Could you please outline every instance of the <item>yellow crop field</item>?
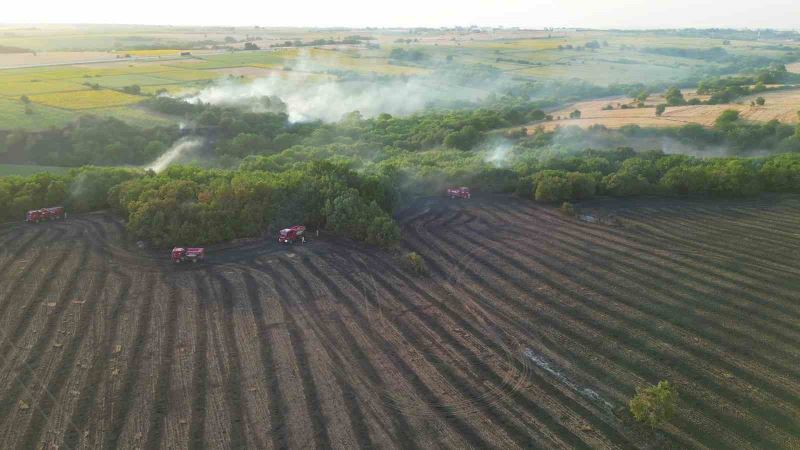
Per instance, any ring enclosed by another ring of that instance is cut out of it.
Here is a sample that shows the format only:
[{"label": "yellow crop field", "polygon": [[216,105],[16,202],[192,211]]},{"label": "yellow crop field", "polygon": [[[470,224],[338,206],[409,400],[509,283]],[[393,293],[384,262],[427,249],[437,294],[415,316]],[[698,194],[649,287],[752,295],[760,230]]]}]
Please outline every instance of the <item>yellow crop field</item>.
[{"label": "yellow crop field", "polygon": [[7,81],[4,79],[0,79],[0,95],[16,97],[23,95],[28,95],[57,92],[74,91],[80,91],[88,88],[83,86],[78,82],[73,82],[57,80],[25,81]]},{"label": "yellow crop field", "polygon": [[41,94],[30,96],[32,102],[64,109],[77,110],[126,105],[136,103],[142,100],[142,97],[130,95],[115,91],[105,90],[89,90],[77,92],[65,92]]}]

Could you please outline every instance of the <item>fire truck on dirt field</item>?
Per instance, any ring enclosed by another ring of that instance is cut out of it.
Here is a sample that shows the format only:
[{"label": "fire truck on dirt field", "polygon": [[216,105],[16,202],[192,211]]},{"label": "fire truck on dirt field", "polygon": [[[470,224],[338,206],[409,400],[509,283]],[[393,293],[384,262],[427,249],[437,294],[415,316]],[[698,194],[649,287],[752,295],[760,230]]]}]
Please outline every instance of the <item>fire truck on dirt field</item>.
[{"label": "fire truck on dirt field", "polygon": [[37,223],[43,221],[62,219],[66,219],[67,215],[64,207],[58,206],[60,207],[41,208],[43,209],[28,211],[25,220],[29,223]]},{"label": "fire truck on dirt field", "polygon": [[447,188],[447,195],[452,199],[457,198],[470,199],[470,191],[468,187],[461,187],[457,188]]},{"label": "fire truck on dirt field", "polygon": [[204,259],[204,248],[188,248],[176,247],[172,249],[171,258],[174,263],[178,263],[186,261],[190,261],[195,263]]},{"label": "fire truck on dirt field", "polygon": [[298,240],[305,243],[305,238],[304,234],[305,230],[305,226],[300,225],[296,225],[291,227],[280,230],[278,237],[278,243],[293,243]]}]

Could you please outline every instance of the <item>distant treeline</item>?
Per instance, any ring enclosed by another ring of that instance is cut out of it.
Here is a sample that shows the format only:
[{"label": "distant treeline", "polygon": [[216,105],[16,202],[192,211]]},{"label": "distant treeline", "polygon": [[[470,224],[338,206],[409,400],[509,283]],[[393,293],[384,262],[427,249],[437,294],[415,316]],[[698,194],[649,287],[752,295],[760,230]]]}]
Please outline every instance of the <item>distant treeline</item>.
[{"label": "distant treeline", "polygon": [[91,116],[83,116],[73,123],[61,128],[52,128],[42,131],[33,132],[21,130],[0,132],[0,162],[13,163],[33,163],[41,165],[63,166],[104,165],[138,165],[150,162],[164,152],[180,136],[177,127],[141,128],[113,118],[102,118]]},{"label": "distant treeline", "polygon": [[587,150],[573,157],[555,158],[532,164],[527,170],[521,170],[516,189],[516,194],[547,202],[579,201],[598,195],[624,197],[645,195],[742,197],[755,195],[764,192],[787,192],[800,193],[800,154],[785,154],[761,159],[727,158],[700,158],[684,155],[668,155],[661,152],[649,152],[637,153],[628,147],[609,151]]}]

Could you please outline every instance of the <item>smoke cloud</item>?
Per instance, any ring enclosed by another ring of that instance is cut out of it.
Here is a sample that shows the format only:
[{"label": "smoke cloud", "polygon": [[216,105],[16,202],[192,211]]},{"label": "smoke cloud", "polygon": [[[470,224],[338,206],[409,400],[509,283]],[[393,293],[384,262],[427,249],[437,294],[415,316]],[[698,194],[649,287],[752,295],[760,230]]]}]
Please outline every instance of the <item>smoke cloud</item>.
[{"label": "smoke cloud", "polygon": [[431,74],[412,76],[366,76],[347,74],[348,80],[336,80],[321,74],[337,66],[337,58],[333,52],[330,57],[316,55],[312,58],[306,52],[291,62],[291,72],[277,72],[269,76],[246,82],[236,79],[224,78],[198,92],[179,96],[187,101],[238,107],[254,112],[286,112],[291,122],[304,122],[318,120],[329,122],[339,121],[344,115],[358,110],[364,118],[369,118],[384,113],[395,115],[409,115],[430,106],[450,106],[480,101],[508,81],[495,74],[479,76],[452,66],[440,65]]},{"label": "smoke cloud", "polygon": [[773,153],[766,150],[735,150],[726,145],[706,145],[700,146],[687,143],[673,137],[654,134],[650,135],[629,135],[613,129],[588,130],[580,129],[576,125],[557,129],[552,140],[552,148],[563,154],[575,153],[589,148],[598,149],[611,149],[619,147],[630,147],[637,151],[658,150],[668,154],[680,154],[698,157],[713,157],[742,156],[751,157],[766,156]]},{"label": "smoke cloud", "polygon": [[484,157],[484,162],[491,164],[496,168],[508,167],[512,161],[512,146],[510,142],[504,141],[493,144]]},{"label": "smoke cloud", "polygon": [[204,139],[192,136],[188,136],[180,139],[173,144],[170,148],[152,163],[146,166],[146,169],[154,170],[156,172],[161,172],[172,163],[185,159],[193,153],[201,148],[205,143]]},{"label": "smoke cloud", "polygon": [[358,110],[365,119],[384,113],[395,115],[408,115],[430,106],[452,103],[459,101],[474,102],[487,95],[482,91],[449,85],[424,77],[414,77],[406,79],[339,81],[316,82],[299,79],[285,79],[274,75],[245,83],[224,79],[186,99],[188,101],[240,107],[256,112],[276,112],[264,107],[264,99],[281,99],[291,122],[304,122],[318,120],[334,123],[348,113]]}]

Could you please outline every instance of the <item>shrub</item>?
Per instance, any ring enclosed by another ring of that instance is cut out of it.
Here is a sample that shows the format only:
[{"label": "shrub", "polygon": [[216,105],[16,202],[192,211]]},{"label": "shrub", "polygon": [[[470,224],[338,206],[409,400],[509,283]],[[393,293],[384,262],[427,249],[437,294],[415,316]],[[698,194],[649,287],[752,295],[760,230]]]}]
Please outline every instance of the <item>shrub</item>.
[{"label": "shrub", "polygon": [[685,104],[685,100],[682,93],[680,89],[676,87],[670,87],[665,94],[665,98],[667,102],[667,104],[671,106],[675,106]]},{"label": "shrub", "polygon": [[576,217],[577,213],[577,212],[573,204],[569,202],[563,202],[560,208],[560,212],[566,216],[571,217]]},{"label": "shrub", "polygon": [[630,410],[635,419],[652,427],[657,427],[670,420],[674,414],[676,409],[678,396],[673,386],[666,381],[661,380],[656,386],[644,388],[637,388],[637,394],[630,400],[629,405]]},{"label": "shrub", "polygon": [[415,273],[419,274],[423,274],[427,272],[425,267],[424,262],[421,256],[415,252],[409,252],[405,257],[407,262],[409,266]]},{"label": "shrub", "polygon": [[739,119],[739,111],[735,110],[730,110],[730,109],[722,112],[715,121],[715,125],[718,127],[723,127],[732,123]]}]

